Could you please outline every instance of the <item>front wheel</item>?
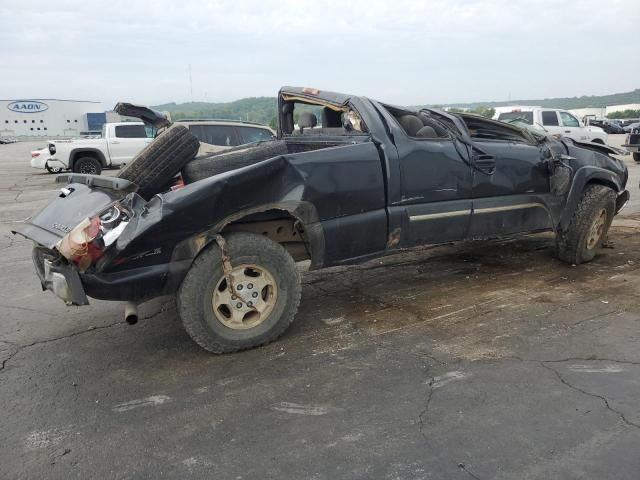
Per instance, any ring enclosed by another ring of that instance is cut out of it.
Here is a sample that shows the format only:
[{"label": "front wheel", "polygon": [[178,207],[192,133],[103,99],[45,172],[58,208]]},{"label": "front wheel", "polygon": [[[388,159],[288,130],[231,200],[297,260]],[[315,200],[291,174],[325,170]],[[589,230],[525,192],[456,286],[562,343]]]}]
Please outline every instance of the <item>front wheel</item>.
[{"label": "front wheel", "polygon": [[615,214],[616,202],[616,194],[612,189],[601,185],[589,185],[585,189],[573,215],[566,231],[559,231],[556,236],[556,255],[562,260],[572,264],[578,264],[592,260],[604,241]]},{"label": "front wheel", "polygon": [[214,353],[225,353],[243,350],[269,343],[281,336],[293,320],[299,304],[301,293],[301,283],[300,274],[293,259],[282,246],[261,235],[245,233],[233,233],[226,236],[225,254],[229,257],[231,269],[225,275],[220,247],[215,243],[209,246],[197,257],[178,291],[177,300],[178,311],[187,332],[202,348]]}]

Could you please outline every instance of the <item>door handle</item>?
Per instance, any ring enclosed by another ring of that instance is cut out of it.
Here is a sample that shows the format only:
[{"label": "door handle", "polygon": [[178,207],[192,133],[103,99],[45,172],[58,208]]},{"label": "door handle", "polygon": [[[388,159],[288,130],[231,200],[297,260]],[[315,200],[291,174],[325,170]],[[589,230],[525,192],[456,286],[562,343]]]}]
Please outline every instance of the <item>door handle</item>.
[{"label": "door handle", "polygon": [[111,144],[120,144],[120,142],[116,141],[112,141]]},{"label": "door handle", "polygon": [[495,172],[496,161],[494,155],[482,154],[475,154],[473,157],[474,163],[476,167],[485,173],[491,174]]},{"label": "door handle", "polygon": [[565,130],[564,133],[571,133],[571,131],[569,130]]}]

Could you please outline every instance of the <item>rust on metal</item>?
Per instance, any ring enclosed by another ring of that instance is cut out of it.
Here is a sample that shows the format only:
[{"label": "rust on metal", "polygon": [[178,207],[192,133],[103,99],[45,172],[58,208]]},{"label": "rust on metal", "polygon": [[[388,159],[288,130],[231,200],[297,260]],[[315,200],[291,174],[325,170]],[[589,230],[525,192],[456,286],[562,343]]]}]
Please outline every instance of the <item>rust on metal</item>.
[{"label": "rust on metal", "polygon": [[397,245],[400,243],[401,235],[401,228],[399,227],[395,229],[389,234],[389,235],[387,243],[387,247],[389,248]]}]

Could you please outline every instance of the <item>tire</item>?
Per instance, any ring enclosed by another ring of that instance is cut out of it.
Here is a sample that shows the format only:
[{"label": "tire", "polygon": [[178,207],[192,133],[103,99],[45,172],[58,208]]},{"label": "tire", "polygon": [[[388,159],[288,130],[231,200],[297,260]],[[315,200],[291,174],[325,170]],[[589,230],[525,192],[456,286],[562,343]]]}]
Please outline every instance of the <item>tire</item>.
[{"label": "tire", "polygon": [[62,172],[62,167],[49,167],[48,165],[45,167],[49,174],[58,174]]},{"label": "tire", "polygon": [[592,260],[605,239],[615,213],[616,203],[616,193],[611,189],[601,185],[588,185],[585,189],[573,215],[566,231],[556,233],[556,254],[558,258],[566,262],[577,265]]},{"label": "tire", "polygon": [[[253,326],[249,323],[230,327],[231,321],[226,319],[225,302],[214,311],[219,303],[214,304],[217,294],[226,283],[223,272],[223,266],[220,248],[214,243],[205,249],[196,259],[181,285],[177,295],[177,306],[179,315],[187,332],[196,343],[206,350],[217,354],[235,352],[270,343],[282,335],[292,322],[299,306],[301,291],[301,277],[293,259],[282,246],[261,235],[246,233],[233,233],[226,236],[226,253],[229,257],[234,274],[235,294],[244,285],[243,291],[248,295],[252,286],[244,280],[240,273],[247,264],[267,272],[271,277],[272,306],[264,318],[255,320],[255,313],[250,311],[247,315],[248,321],[260,322]],[[231,308],[242,303],[236,302],[237,297],[232,297],[233,301]],[[260,297],[264,297],[265,290],[261,290]],[[228,288],[224,288],[223,292],[227,292]],[[253,291],[250,295],[257,296]]]},{"label": "tire", "polygon": [[640,163],[640,152],[633,152],[633,160]]},{"label": "tire", "polygon": [[188,128],[183,125],[176,124],[168,128],[134,157],[129,163],[124,166],[116,176],[131,181],[138,186],[137,193],[146,199],[161,191],[189,160],[194,158],[198,151],[200,144],[197,138],[189,132]]},{"label": "tire", "polygon": [[100,175],[102,170],[102,164],[97,158],[93,157],[83,157],[76,159],[73,165],[73,173],[87,174]]},{"label": "tire", "polygon": [[287,154],[288,150],[285,142],[276,140],[249,146],[245,145],[208,156],[196,159],[188,163],[182,170],[182,177],[186,184],[192,183],[212,176],[249,165],[277,156]]}]

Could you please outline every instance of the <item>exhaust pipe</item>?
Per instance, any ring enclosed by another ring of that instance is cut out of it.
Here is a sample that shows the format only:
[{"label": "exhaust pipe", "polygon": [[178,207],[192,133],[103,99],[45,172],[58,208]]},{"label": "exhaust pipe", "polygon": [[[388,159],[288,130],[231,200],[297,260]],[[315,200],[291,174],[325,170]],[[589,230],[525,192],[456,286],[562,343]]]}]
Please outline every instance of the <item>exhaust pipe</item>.
[{"label": "exhaust pipe", "polygon": [[138,321],[138,305],[131,302],[126,302],[124,312],[124,317],[127,324],[132,325],[136,324]]}]

